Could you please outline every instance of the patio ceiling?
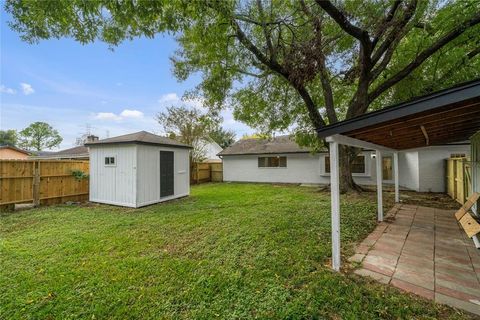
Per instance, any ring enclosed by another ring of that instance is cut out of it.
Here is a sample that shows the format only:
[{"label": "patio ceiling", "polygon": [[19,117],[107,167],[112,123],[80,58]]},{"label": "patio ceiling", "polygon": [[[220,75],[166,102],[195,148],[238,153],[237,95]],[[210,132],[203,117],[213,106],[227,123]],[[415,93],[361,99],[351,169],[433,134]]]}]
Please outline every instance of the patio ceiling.
[{"label": "patio ceiling", "polygon": [[389,148],[400,150],[465,141],[476,132],[480,130],[480,78],[457,86],[414,99],[408,102],[389,107],[325,127],[317,131],[320,137],[326,137],[334,135],[341,135],[372,143]]}]

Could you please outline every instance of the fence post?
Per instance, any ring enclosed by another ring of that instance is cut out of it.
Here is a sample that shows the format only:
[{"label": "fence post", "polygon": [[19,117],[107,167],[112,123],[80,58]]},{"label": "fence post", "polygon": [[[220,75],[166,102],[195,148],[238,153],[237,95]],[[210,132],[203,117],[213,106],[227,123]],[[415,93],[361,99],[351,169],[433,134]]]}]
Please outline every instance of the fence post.
[{"label": "fence post", "polygon": [[33,164],[33,171],[34,175],[33,180],[33,203],[35,207],[39,206],[40,204],[40,161],[35,161]]}]

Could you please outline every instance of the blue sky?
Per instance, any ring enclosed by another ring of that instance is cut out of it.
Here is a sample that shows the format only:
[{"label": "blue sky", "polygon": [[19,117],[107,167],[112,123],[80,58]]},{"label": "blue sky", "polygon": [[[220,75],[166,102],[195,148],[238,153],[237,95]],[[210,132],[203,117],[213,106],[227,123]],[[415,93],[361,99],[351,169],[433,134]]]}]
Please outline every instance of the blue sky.
[{"label": "blue sky", "polygon": [[[10,18],[2,9],[1,17],[0,128],[21,130],[34,121],[46,121],[58,130],[64,139],[60,147],[65,148],[73,146],[76,138],[86,131],[87,123],[91,128],[91,132],[103,138],[143,130],[163,134],[161,127],[154,119],[154,115],[168,106],[185,103],[190,106],[202,106],[199,100],[185,102],[181,100],[184,92],[193,89],[199,82],[200,76],[192,77],[184,82],[177,82],[172,73],[172,66],[169,59],[177,47],[174,39],[169,36],[159,36],[154,39],[139,39],[123,43],[113,51],[109,50],[107,45],[100,43],[82,45],[70,39],[48,40],[32,45],[21,41],[18,34],[9,29],[7,22]],[[223,127],[236,131],[238,137],[254,131],[249,127],[234,120],[230,111],[225,111]]]}]

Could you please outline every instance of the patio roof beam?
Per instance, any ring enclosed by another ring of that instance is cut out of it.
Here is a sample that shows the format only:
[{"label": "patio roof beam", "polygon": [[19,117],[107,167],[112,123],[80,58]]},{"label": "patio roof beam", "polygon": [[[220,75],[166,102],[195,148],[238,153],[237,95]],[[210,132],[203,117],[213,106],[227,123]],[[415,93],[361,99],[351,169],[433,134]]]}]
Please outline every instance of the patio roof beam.
[{"label": "patio roof beam", "polygon": [[[363,135],[367,134],[372,137],[383,136],[383,131],[387,130],[393,132],[397,135],[401,132],[406,133],[410,133],[409,129],[417,128],[420,125],[424,125],[428,127],[435,126],[439,124],[444,124],[447,118],[451,124],[464,122],[465,117],[469,117],[471,119],[476,119],[480,114],[480,108],[473,109],[474,103],[461,107],[459,107],[453,110],[448,110],[436,113],[439,117],[426,116],[418,117],[414,119],[410,119],[397,122],[394,123],[390,122],[386,124],[378,126],[373,126],[366,129],[359,129],[349,132],[349,136],[355,137],[358,135]],[[463,110],[467,108],[467,112]]]},{"label": "patio roof beam", "polygon": [[435,115],[429,114],[420,114],[413,118],[408,118],[398,121],[392,120],[380,125],[374,125],[353,130],[349,132],[349,135],[364,134],[369,134],[384,130],[391,128],[411,129],[423,124],[429,124],[427,125],[438,123],[444,124],[447,117],[451,123],[451,121],[462,122],[468,116],[474,119],[480,111],[477,107],[478,105],[478,99],[473,99],[473,100],[464,105],[457,106],[454,108],[444,108],[435,113]]},{"label": "patio roof beam", "polygon": [[380,150],[376,150],[376,168],[377,190],[377,219],[379,222],[383,221],[383,170],[382,166],[383,162],[382,157],[382,153]]},{"label": "patio roof beam", "polygon": [[397,150],[393,149],[383,146],[354,138],[338,134],[336,134],[331,136],[326,137],[326,142],[336,142],[339,144],[365,149],[369,149],[378,150],[386,152],[393,152]]},{"label": "patio roof beam", "polygon": [[330,182],[331,190],[331,216],[332,238],[332,267],[335,271],[339,271],[341,262],[340,253],[340,200],[339,177],[339,144],[333,140],[330,144],[330,174],[331,184]]},{"label": "patio roof beam", "polygon": [[429,144],[429,137],[427,132],[424,126],[422,124],[420,127],[423,134],[425,138],[426,145],[428,146]]},{"label": "patio roof beam", "polygon": [[394,152],[393,164],[394,166],[394,176],[395,194],[395,203],[399,203],[400,201],[399,182],[399,173],[398,156],[398,152]]}]

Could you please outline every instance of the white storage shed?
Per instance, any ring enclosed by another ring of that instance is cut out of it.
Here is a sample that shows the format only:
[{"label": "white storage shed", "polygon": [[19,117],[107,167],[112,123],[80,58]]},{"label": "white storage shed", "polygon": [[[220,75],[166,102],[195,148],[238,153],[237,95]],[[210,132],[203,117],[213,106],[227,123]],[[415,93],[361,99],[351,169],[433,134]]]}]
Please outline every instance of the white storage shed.
[{"label": "white storage shed", "polygon": [[189,156],[191,147],[171,139],[152,134],[145,131],[100,140],[86,144],[89,148],[90,156],[90,201],[136,208],[189,195],[190,189]]}]

